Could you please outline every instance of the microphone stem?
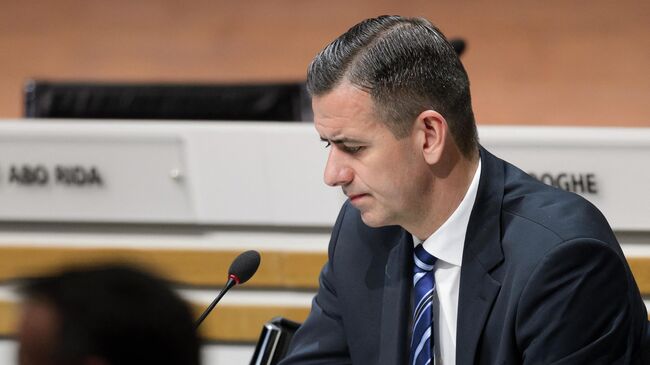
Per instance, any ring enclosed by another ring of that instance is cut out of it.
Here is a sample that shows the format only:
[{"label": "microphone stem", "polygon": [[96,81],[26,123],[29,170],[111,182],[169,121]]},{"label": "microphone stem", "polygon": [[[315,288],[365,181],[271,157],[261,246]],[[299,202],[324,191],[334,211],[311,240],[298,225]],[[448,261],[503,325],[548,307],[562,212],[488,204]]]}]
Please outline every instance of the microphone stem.
[{"label": "microphone stem", "polygon": [[212,302],[195,323],[195,328],[196,330],[213,309],[229,289],[237,284],[233,278],[229,277],[224,287],[219,294]]}]

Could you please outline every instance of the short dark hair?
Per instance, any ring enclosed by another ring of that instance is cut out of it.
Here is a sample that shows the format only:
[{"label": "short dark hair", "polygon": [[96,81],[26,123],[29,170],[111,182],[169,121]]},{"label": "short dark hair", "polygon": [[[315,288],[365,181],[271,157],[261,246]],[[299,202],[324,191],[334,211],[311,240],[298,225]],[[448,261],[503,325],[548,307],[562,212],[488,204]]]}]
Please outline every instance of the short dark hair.
[{"label": "short dark hair", "polygon": [[58,362],[68,364],[78,363],[87,356],[99,357],[114,365],[158,364],[169,365],[199,365],[199,341],[194,327],[192,314],[187,304],[171,290],[165,281],[138,269],[120,264],[107,264],[102,266],[72,268],[53,275],[30,279],[22,285],[21,291],[29,300],[51,306],[60,320],[54,355]]},{"label": "short dark hair", "polygon": [[345,80],[369,93],[376,106],[378,117],[385,122],[396,137],[401,138],[408,134],[416,117],[424,110],[432,109],[441,113],[448,122],[451,134],[462,153],[467,156],[475,156],[478,149],[478,140],[471,99],[467,74],[458,56],[443,34],[425,18],[407,18],[399,16],[381,16],[362,21],[340,36],[321,51],[310,64],[307,77],[307,89],[312,96],[321,96],[331,91]]}]

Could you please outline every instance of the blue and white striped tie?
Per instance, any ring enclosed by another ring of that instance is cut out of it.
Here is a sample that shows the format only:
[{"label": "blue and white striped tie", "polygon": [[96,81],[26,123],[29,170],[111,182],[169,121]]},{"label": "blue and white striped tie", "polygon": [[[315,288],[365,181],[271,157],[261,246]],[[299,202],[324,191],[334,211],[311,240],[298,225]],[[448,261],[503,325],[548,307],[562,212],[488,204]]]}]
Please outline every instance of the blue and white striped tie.
[{"label": "blue and white striped tie", "polygon": [[414,254],[414,274],[413,278],[414,292],[413,329],[411,345],[411,352],[409,364],[414,365],[425,365],[433,363],[432,357],[433,349],[432,307],[433,297],[435,294],[435,285],[433,269],[436,258],[428,253],[421,244],[415,247]]}]

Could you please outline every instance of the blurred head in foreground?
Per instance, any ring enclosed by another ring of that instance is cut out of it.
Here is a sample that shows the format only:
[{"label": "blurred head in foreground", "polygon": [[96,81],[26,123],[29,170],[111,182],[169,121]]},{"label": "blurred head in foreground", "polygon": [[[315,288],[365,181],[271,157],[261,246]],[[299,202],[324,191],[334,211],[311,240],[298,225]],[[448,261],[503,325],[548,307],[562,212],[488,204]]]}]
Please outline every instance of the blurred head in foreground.
[{"label": "blurred head in foreground", "polygon": [[25,299],[18,332],[20,365],[129,365],[134,364],[199,365],[199,342],[193,324],[193,318],[188,305],[175,294],[164,281],[140,270],[120,264],[109,264],[101,266],[69,269],[53,275],[30,280],[21,288]]}]

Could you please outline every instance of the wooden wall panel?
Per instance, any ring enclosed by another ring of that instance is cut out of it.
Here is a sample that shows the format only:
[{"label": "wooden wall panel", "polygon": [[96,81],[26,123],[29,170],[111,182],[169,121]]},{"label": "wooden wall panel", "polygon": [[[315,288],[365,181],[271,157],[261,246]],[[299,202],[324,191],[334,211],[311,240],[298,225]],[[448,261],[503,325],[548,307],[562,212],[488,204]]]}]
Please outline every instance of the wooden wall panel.
[{"label": "wooden wall panel", "polygon": [[0,118],[17,117],[21,114],[21,88],[27,78],[128,81],[246,82],[276,80],[300,80],[311,57],[329,41],[360,19],[384,13],[425,16],[439,25],[448,36],[462,36],[470,43],[464,60],[470,75],[477,119],[482,123],[641,126],[650,126],[650,109],[646,106],[650,91],[650,74],[645,70],[650,63],[650,2],[638,0],[550,1],[545,2],[504,0],[496,2],[414,1],[305,1],[291,0],[234,2],[221,0],[180,1],[176,0],[105,1],[101,0],[14,1],[0,0]]},{"label": "wooden wall panel", "polygon": [[[123,262],[144,267],[157,273],[171,281],[183,286],[208,287],[221,288],[225,283],[231,262],[242,251],[193,250],[177,249],[96,248],[42,247],[22,247],[0,246],[0,284],[22,278],[40,275],[73,265],[90,265],[111,262]],[[318,285],[318,277],[321,269],[327,259],[326,253],[316,252],[274,251],[262,251],[260,266],[255,276],[246,284],[246,288],[287,289],[316,289]]]},{"label": "wooden wall panel", "polygon": [[[212,287],[221,288],[225,281],[229,265],[239,252],[235,251],[167,249],[88,248],[1,246],[0,251],[0,284],[25,277],[39,275],[72,265],[88,265],[105,262],[125,262],[143,266],[182,286],[195,287]],[[318,289],[318,277],[321,269],[327,259],[327,254],[322,252],[274,251],[262,251],[260,268],[254,277],[246,284],[246,288],[286,289]],[[650,296],[650,257],[627,257],[627,259],[641,293],[646,296]]]},{"label": "wooden wall panel", "polygon": [[[254,344],[258,339],[263,325],[274,317],[281,316],[301,323],[307,318],[310,309],[306,307],[300,307],[265,305],[220,305],[204,320],[199,329],[199,334],[203,341],[207,341]],[[0,337],[15,337],[20,315],[20,303],[0,301]],[[192,308],[197,318],[199,317],[207,305],[191,303]]]}]

